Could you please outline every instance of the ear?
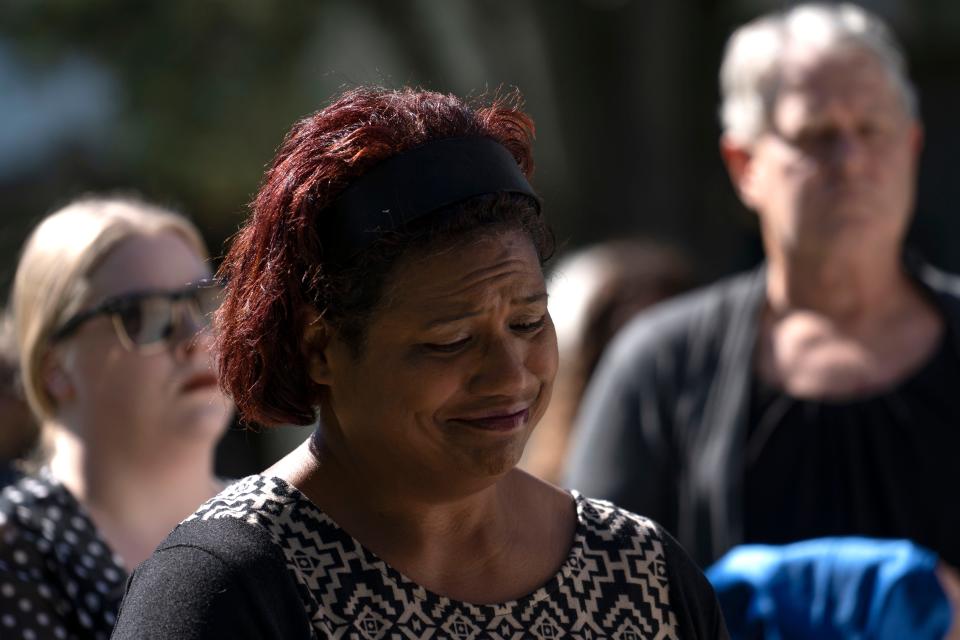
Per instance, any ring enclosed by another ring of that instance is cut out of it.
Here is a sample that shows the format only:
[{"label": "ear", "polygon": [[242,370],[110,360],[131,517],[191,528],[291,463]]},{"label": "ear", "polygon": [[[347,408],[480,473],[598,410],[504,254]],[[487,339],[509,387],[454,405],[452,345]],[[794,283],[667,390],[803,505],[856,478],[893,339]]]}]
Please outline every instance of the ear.
[{"label": "ear", "polygon": [[76,394],[76,389],[69,375],[63,367],[59,355],[52,351],[43,356],[41,376],[45,389],[58,406],[74,398]]},{"label": "ear", "polygon": [[749,208],[753,209],[753,191],[755,176],[755,171],[753,163],[753,154],[751,149],[742,143],[736,142],[724,134],[720,141],[720,152],[733,186],[742,202]]},{"label": "ear", "polygon": [[923,148],[925,137],[925,133],[923,125],[918,121],[912,126],[911,137],[911,142],[914,158],[918,160],[921,154]]},{"label": "ear", "polygon": [[330,385],[332,381],[332,374],[328,356],[333,334],[333,330],[329,323],[318,313],[312,309],[308,309],[304,314],[301,324],[301,347],[307,366],[308,373],[312,381],[319,385]]}]

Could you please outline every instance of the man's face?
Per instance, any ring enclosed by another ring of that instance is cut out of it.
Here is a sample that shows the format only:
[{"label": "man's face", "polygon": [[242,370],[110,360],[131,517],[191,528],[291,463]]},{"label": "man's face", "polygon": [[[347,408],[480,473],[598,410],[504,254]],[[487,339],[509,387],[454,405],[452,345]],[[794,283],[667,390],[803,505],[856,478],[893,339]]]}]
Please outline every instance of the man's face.
[{"label": "man's face", "polygon": [[766,246],[802,253],[820,253],[841,247],[845,250],[899,251],[912,207],[921,128],[909,114],[903,98],[883,64],[870,52],[855,49],[825,54],[794,55],[785,62],[781,86],[771,113],[771,124],[749,151],[747,169],[739,183],[744,201],[759,214]]}]

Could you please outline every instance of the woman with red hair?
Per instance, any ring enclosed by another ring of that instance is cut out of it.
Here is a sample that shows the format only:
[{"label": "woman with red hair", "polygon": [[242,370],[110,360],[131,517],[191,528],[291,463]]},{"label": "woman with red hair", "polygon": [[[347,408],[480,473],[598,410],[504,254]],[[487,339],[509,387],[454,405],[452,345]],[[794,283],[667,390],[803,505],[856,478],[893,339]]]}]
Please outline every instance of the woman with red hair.
[{"label": "woman with red hair", "polygon": [[347,92],[328,107],[296,124],[282,145],[222,266],[228,294],[218,316],[220,379],[247,419],[266,425],[319,424],[307,442],[265,472],[234,483],[178,527],[131,579],[114,638],[400,638],[715,637],[725,634],[714,596],[705,579],[668,535],[647,519],[548,485],[515,468],[529,434],[546,409],[558,359],[541,266],[552,250],[552,238],[530,184],[532,121],[509,99],[473,108],[455,97],[410,89],[395,91],[363,88]]}]

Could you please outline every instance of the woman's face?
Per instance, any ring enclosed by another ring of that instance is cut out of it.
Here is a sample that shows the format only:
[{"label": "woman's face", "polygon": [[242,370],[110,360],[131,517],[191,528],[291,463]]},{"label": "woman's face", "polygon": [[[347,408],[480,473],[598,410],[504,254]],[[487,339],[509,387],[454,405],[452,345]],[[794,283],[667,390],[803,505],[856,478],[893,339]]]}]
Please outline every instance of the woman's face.
[{"label": "woman's face", "polygon": [[547,309],[546,288],[536,251],[526,234],[515,230],[458,245],[442,252],[403,258],[388,281],[380,308],[372,315],[361,355],[355,356],[346,344],[334,337],[325,352],[328,376],[313,376],[329,386],[324,406],[324,428],[338,431],[334,439],[354,462],[361,463],[365,473],[383,474],[387,480],[409,481],[438,492],[454,488],[437,482],[437,477],[456,477],[487,482],[511,469],[518,461],[529,434],[547,407],[557,364],[556,334]]},{"label": "woman's face", "polygon": [[[208,330],[201,331],[193,319],[187,319],[168,347],[148,355],[128,350],[120,343],[110,315],[99,315],[86,322],[56,348],[57,360],[67,384],[65,397],[58,403],[60,418],[89,445],[115,448],[135,456],[139,452],[155,458],[181,445],[193,447],[201,443],[212,446],[223,433],[231,413],[229,404],[219,390],[213,368],[210,350],[212,341]],[[90,275],[90,291],[85,308],[93,307],[107,298],[151,290],[177,290],[210,276],[210,271],[204,260],[176,233],[167,231],[154,234],[133,236],[120,242]]]}]

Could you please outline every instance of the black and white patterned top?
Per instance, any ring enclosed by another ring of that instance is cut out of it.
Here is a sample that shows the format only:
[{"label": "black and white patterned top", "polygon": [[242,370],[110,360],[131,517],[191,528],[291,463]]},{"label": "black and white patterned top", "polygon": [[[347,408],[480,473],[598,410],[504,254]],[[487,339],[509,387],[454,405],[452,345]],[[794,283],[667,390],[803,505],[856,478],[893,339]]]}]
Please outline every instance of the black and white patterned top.
[{"label": "black and white patterned top", "polygon": [[121,560],[113,553],[75,497],[45,470],[35,475],[26,476],[0,491],[0,638],[31,640],[107,640],[115,621],[127,575]]},{"label": "black and white patterned top", "polygon": [[417,638],[440,640],[599,638],[634,639],[649,638],[726,637],[712,589],[675,543],[650,521],[606,503],[574,495],[577,511],[575,540],[565,563],[549,582],[526,597],[500,604],[478,605],[457,601],[431,592],[405,577],[354,539],[296,489],[278,478],[251,476],[236,483],[204,505],[173,532],[157,553],[134,573],[113,638],[139,638],[147,628],[151,638],[353,638],[359,640],[379,640]]}]

